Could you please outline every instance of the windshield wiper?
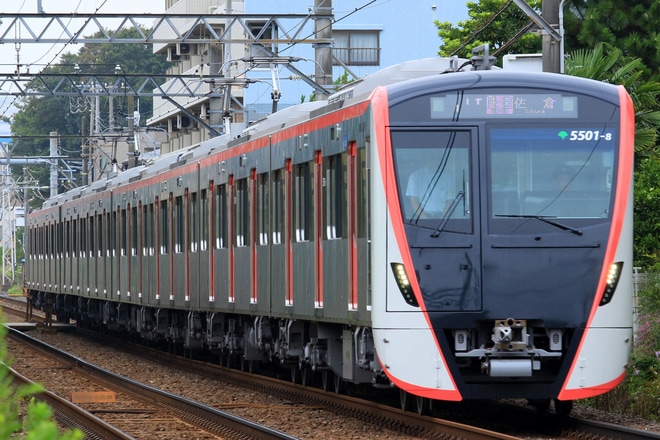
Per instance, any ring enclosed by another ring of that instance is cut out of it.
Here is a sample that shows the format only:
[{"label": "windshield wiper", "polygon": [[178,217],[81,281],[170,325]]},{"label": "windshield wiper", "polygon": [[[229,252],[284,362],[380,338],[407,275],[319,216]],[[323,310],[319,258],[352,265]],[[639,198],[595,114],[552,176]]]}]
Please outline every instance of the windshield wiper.
[{"label": "windshield wiper", "polygon": [[505,214],[500,215],[495,215],[495,217],[520,218],[525,218],[536,219],[556,227],[563,230],[568,231],[576,235],[581,236],[583,235],[583,232],[579,230],[552,220],[550,220],[548,216],[534,215],[527,215]]},{"label": "windshield wiper", "polygon": [[464,191],[459,191],[451,203],[445,214],[443,216],[438,225],[430,235],[433,238],[437,238],[443,230],[447,223],[449,219],[464,196]]}]

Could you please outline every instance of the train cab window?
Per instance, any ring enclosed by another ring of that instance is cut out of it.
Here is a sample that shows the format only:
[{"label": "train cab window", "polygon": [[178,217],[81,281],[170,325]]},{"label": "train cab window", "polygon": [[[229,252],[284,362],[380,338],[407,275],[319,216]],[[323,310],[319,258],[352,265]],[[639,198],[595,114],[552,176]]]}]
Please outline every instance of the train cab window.
[{"label": "train cab window", "polygon": [[268,174],[264,173],[258,175],[257,180],[256,208],[257,226],[257,235],[258,239],[257,243],[260,245],[267,245],[269,240],[269,222],[269,197]]},{"label": "train cab window", "polygon": [[208,248],[209,226],[209,210],[208,191],[205,189],[201,191],[200,204],[200,222],[201,222],[199,242],[201,252],[202,251],[206,251]]},{"label": "train cab window", "polygon": [[227,238],[228,224],[227,211],[228,207],[227,202],[227,188],[225,184],[216,186],[214,195],[215,199],[214,208],[214,213],[213,217],[214,225],[215,249],[227,248]]},{"label": "train cab window", "polygon": [[300,242],[309,241],[313,234],[313,182],[313,172],[310,163],[303,163],[295,166],[294,171],[294,196],[293,211],[294,219],[295,241]]},{"label": "train cab window", "polygon": [[174,234],[174,253],[182,253],[184,248],[184,241],[185,223],[184,212],[183,197],[178,195],[175,199],[174,208],[174,216],[173,220]]},{"label": "train cab window", "polygon": [[198,201],[198,197],[196,192],[190,194],[188,200],[189,207],[188,205],[189,224],[188,231],[189,231],[190,249],[191,252],[197,252],[198,248],[199,232],[199,224]]},{"label": "train cab window", "polygon": [[237,180],[235,188],[235,219],[234,223],[235,233],[235,242],[237,247],[249,246],[250,242],[249,229],[249,193],[248,178]]},{"label": "train cab window", "polygon": [[274,171],[273,176],[273,207],[272,230],[272,240],[273,244],[281,244],[285,231],[285,212],[286,214],[285,193],[286,188],[285,179],[285,173],[284,169],[279,169]]},{"label": "train cab window", "polygon": [[169,217],[170,215],[168,207],[168,200],[164,200],[160,202],[160,221],[159,234],[160,254],[165,255],[169,253]]},{"label": "train cab window", "polygon": [[441,228],[446,232],[472,233],[471,210],[471,188],[470,157],[471,131],[410,131],[393,131],[392,135],[397,183],[404,221],[411,225],[434,229]]},{"label": "train cab window", "polygon": [[347,168],[346,164],[347,156],[346,154],[327,156],[324,161],[324,175],[323,182],[324,194],[323,213],[326,237],[328,239],[337,239],[343,237],[346,227],[347,215],[346,217],[347,203],[346,195],[347,185]]},{"label": "train cab window", "polygon": [[610,215],[614,153],[616,134],[614,129],[600,123],[598,127],[568,127],[564,124],[555,128],[500,127],[489,130],[490,148],[490,194],[491,232],[502,233],[533,233],[556,230],[548,221],[530,221],[537,217],[545,219],[551,218],[564,225],[582,226],[607,221]]}]

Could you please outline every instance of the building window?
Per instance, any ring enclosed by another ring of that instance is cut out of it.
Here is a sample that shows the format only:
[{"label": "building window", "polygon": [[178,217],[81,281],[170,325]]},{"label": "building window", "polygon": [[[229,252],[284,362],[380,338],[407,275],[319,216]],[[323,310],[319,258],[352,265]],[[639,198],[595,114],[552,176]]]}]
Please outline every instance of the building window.
[{"label": "building window", "polygon": [[333,65],[340,65],[342,63],[346,65],[361,66],[380,66],[380,60],[379,31],[335,30],[333,36],[335,43],[333,50]]}]

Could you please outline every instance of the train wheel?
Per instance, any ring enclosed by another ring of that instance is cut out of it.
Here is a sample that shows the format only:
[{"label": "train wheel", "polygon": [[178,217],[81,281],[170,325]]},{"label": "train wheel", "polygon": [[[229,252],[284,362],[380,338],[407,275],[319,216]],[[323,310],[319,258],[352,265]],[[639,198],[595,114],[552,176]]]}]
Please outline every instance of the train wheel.
[{"label": "train wheel", "polygon": [[296,384],[299,380],[298,375],[299,377],[299,369],[297,364],[291,364],[290,368],[291,374],[291,379],[292,383]]},{"label": "train wheel", "polygon": [[544,412],[548,411],[550,407],[551,401],[550,399],[530,399],[529,401],[528,399],[528,404],[534,408],[536,410],[540,412]]},{"label": "train wheel", "polygon": [[401,410],[405,411],[409,411],[410,409],[412,397],[409,393],[401,389],[399,389],[400,404]]},{"label": "train wheel", "polygon": [[418,414],[421,415],[427,415],[430,411],[430,401],[426,398],[418,396],[416,396],[416,409]]},{"label": "train wheel", "polygon": [[554,403],[555,409],[555,413],[561,416],[565,416],[569,415],[572,410],[573,405],[573,401],[570,400],[564,401],[555,398]]},{"label": "train wheel", "polygon": [[334,378],[334,392],[337,394],[343,394],[344,390],[344,384],[340,376],[336,374],[333,374]]},{"label": "train wheel", "polygon": [[220,362],[222,366],[224,366],[228,368],[232,368],[232,357],[231,353],[227,352],[222,352],[220,356]]},{"label": "train wheel", "polygon": [[303,366],[301,369],[301,383],[303,386],[307,386],[311,384],[312,379],[313,375],[313,371],[307,366]]},{"label": "train wheel", "polygon": [[332,371],[327,370],[323,370],[321,371],[322,383],[322,387],[324,391],[329,391],[330,387],[330,379],[331,381],[333,375]]}]

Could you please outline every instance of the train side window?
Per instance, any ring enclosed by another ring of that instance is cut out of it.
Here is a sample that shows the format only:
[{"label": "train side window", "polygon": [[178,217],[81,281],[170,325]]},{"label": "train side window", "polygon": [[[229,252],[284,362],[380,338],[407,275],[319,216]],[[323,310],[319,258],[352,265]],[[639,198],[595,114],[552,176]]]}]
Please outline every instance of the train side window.
[{"label": "train side window", "polygon": [[310,163],[303,163],[295,166],[294,177],[294,225],[297,242],[302,242],[309,241],[313,233],[313,215],[314,211],[312,206],[313,194],[313,178]]},{"label": "train side window", "polygon": [[141,225],[142,249],[142,256],[149,256],[149,238],[150,224],[151,224],[149,216],[149,209],[147,205],[142,205],[141,215],[142,219]]},{"label": "train side window", "polygon": [[103,223],[102,225],[103,217],[102,213],[96,216],[96,234],[94,237],[94,241],[96,241],[97,251],[96,255],[101,258],[104,254],[104,246],[105,244],[103,240]]},{"label": "train side window", "polygon": [[155,203],[150,203],[148,206],[148,222],[147,241],[148,251],[150,256],[154,256],[155,252],[155,241],[156,237],[155,234],[156,232]]},{"label": "train side window", "polygon": [[160,254],[165,255],[169,253],[169,241],[168,237],[169,229],[169,218],[168,201],[164,200],[160,202],[160,235],[159,239],[160,247]]},{"label": "train side window", "polygon": [[84,259],[87,255],[88,245],[87,238],[88,240],[87,233],[87,218],[82,218],[80,223],[81,231],[80,251],[79,256]]},{"label": "train side window", "polygon": [[208,191],[205,189],[201,191],[200,204],[200,219],[201,223],[200,234],[200,241],[199,243],[201,251],[206,251],[208,248],[207,242],[209,231],[209,218],[208,195]]},{"label": "train side window", "polygon": [[51,226],[47,225],[45,229],[44,239],[45,241],[45,256],[47,260],[51,257],[50,252],[50,232]]},{"label": "train side window", "polygon": [[344,237],[346,225],[347,215],[346,217],[347,203],[346,195],[347,185],[347,168],[346,164],[347,154],[341,154],[327,157],[324,162],[324,174],[323,185],[325,194],[324,201],[324,215],[326,235],[326,239],[336,239]]},{"label": "train side window", "polygon": [[279,169],[274,171],[273,178],[273,208],[272,231],[272,240],[273,244],[282,244],[282,237],[284,233],[285,221],[285,186],[284,169]]},{"label": "train side window", "polygon": [[227,244],[227,195],[226,184],[216,186],[215,191],[215,211],[214,215],[215,239],[215,248],[218,249],[226,248]]},{"label": "train side window", "polygon": [[96,220],[93,214],[89,218],[89,238],[90,236],[89,245],[89,257],[96,257],[96,244],[95,239],[96,235]]},{"label": "train side window", "polygon": [[46,249],[46,230],[47,226],[43,226],[40,230],[40,242],[41,250],[40,255],[41,259],[45,259],[47,256]]},{"label": "train side window", "polygon": [[46,225],[42,228],[41,239],[43,249],[42,253],[43,259],[47,259],[48,257],[48,237],[47,239],[48,233],[48,225]]},{"label": "train side window", "polygon": [[108,230],[109,255],[111,257],[117,257],[117,237],[118,213],[115,211],[111,211],[109,215],[111,220]]},{"label": "train side window", "polygon": [[131,236],[130,240],[131,254],[133,256],[138,256],[138,234],[139,230],[138,213],[138,207],[131,207],[131,222],[130,226]]},{"label": "train side window", "polygon": [[72,223],[72,245],[71,249],[72,253],[72,257],[78,257],[78,233],[79,229],[78,228],[78,224],[79,224],[77,219],[74,219]]},{"label": "train side window", "polygon": [[198,248],[199,234],[199,227],[198,200],[198,196],[196,192],[191,193],[188,199],[189,206],[188,207],[189,223],[188,232],[189,230],[190,250],[192,252],[197,252]]},{"label": "train side window", "polygon": [[108,257],[116,257],[116,244],[117,212],[113,211],[108,214],[111,220],[107,228],[108,240]]},{"label": "train side window", "polygon": [[183,197],[178,195],[175,199],[174,224],[174,252],[179,253],[183,252],[185,224],[184,214]]},{"label": "train side window", "polygon": [[269,233],[268,229],[269,197],[268,174],[264,173],[259,175],[257,179],[257,199],[256,204],[257,226],[258,245],[267,245]]},{"label": "train side window", "polygon": [[64,247],[65,257],[68,258],[70,257],[71,235],[71,222],[72,221],[68,220],[65,222],[64,231]]},{"label": "train side window", "polygon": [[250,242],[249,231],[249,196],[248,179],[239,179],[236,184],[235,211],[235,242],[237,247],[249,246]]},{"label": "train side window", "polygon": [[128,221],[127,217],[127,213],[126,209],[122,209],[120,215],[121,214],[119,228],[120,226],[120,256],[127,256],[127,222]]}]

